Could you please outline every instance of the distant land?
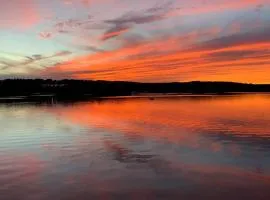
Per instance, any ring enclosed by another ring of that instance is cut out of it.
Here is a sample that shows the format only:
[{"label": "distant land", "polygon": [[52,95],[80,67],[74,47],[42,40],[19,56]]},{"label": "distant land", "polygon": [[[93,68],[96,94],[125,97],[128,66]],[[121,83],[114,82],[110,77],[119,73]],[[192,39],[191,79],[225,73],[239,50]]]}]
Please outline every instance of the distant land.
[{"label": "distant land", "polygon": [[102,81],[80,80],[62,80],[40,79],[8,79],[4,80],[0,80],[0,100],[17,99],[31,99],[31,100],[54,97],[58,100],[75,100],[100,97],[121,96],[127,96],[158,93],[165,94],[171,93],[182,94],[214,94],[221,95],[231,93],[270,92],[270,84],[250,84],[230,82],[202,82],[198,81],[188,82],[158,83],[144,83],[134,82],[112,81]]}]

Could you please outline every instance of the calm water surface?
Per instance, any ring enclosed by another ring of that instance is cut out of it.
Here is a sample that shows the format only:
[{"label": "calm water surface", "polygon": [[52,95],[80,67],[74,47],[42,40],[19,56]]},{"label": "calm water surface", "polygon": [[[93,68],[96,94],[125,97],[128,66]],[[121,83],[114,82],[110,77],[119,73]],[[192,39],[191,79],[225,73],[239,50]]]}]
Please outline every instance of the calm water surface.
[{"label": "calm water surface", "polygon": [[59,200],[96,199],[235,199],[270,199],[270,95],[234,95],[236,96],[181,97],[159,98],[152,100],[147,98],[111,99],[81,103],[46,105],[22,104],[0,104],[0,200],[44,200],[55,199]]}]

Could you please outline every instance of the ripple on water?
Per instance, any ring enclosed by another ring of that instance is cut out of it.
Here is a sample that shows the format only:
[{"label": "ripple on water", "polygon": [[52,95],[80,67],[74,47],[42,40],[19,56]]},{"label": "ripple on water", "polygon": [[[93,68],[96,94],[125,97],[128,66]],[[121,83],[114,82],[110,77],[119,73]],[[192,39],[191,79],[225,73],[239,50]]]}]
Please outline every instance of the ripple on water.
[{"label": "ripple on water", "polygon": [[26,199],[71,199],[136,199],[140,198],[159,199],[270,199],[270,108],[270,96],[257,95],[253,96],[242,96],[203,98],[186,98],[182,97],[160,98],[151,101],[147,99],[124,99],[104,100],[100,102],[87,102],[68,105],[61,105],[49,106],[43,105],[35,106],[30,104],[17,106],[0,105],[0,126],[2,130],[0,134],[0,199]]}]

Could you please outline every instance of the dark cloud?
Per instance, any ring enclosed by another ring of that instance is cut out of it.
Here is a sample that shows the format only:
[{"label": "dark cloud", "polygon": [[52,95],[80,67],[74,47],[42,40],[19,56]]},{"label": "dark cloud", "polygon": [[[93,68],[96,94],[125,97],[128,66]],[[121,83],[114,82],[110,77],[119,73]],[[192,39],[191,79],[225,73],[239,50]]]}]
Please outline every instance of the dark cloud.
[{"label": "dark cloud", "polygon": [[268,26],[261,30],[252,32],[242,33],[232,35],[228,36],[222,37],[205,42],[195,48],[206,49],[213,49],[229,47],[231,46],[245,44],[251,44],[263,42],[270,42],[270,26]]},{"label": "dark cloud", "polygon": [[162,20],[166,18],[167,18],[167,14],[174,8],[171,7],[172,3],[171,1],[164,4],[155,5],[154,7],[141,11],[134,12],[136,11],[134,11],[128,12],[119,17],[114,19],[104,20],[104,23],[107,24],[111,25],[111,27],[105,31],[104,35],[100,39],[105,40],[118,36],[132,28],[133,26],[143,24],[150,23]]},{"label": "dark cloud", "polygon": [[217,52],[209,54],[208,54],[206,59],[207,59],[210,61],[222,61],[235,60],[245,58],[251,58],[266,57],[270,56],[270,50],[254,50],[250,49],[252,50],[234,51]]},{"label": "dark cloud", "polygon": [[174,1],[168,1],[164,3],[163,2],[159,3],[161,2],[157,2],[155,6],[151,8],[148,8],[146,11],[146,12],[151,13],[163,12],[165,8],[166,9],[167,9],[173,5]]},{"label": "dark cloud", "polygon": [[127,31],[131,28],[131,26],[127,24],[119,24],[121,25],[117,25],[107,30],[100,39],[104,41],[118,36]]},{"label": "dark cloud", "polygon": [[142,35],[138,33],[131,33],[124,35],[121,39],[122,45],[123,47],[127,47],[136,45],[141,44],[141,43],[146,41],[146,38]]},{"label": "dark cloud", "polygon": [[35,54],[37,55],[32,55],[32,58],[29,59],[33,60],[39,60],[43,58],[43,56],[39,54]]},{"label": "dark cloud", "polygon": [[123,15],[122,17],[115,19],[110,20],[106,20],[105,23],[114,24],[114,25],[125,24],[140,24],[149,23],[161,20],[165,18],[165,15],[163,14],[158,14],[142,15],[142,13],[131,13],[127,15]]},{"label": "dark cloud", "polygon": [[88,45],[81,45],[75,44],[72,46],[78,49],[86,51],[99,52],[105,52],[105,50],[98,48],[94,46]]},{"label": "dark cloud", "polygon": [[256,13],[257,12],[262,12],[260,11],[264,8],[264,4],[258,4],[255,8]]},{"label": "dark cloud", "polygon": [[72,52],[68,51],[61,51],[56,53],[52,56],[54,57],[61,56],[66,56],[72,54]]}]

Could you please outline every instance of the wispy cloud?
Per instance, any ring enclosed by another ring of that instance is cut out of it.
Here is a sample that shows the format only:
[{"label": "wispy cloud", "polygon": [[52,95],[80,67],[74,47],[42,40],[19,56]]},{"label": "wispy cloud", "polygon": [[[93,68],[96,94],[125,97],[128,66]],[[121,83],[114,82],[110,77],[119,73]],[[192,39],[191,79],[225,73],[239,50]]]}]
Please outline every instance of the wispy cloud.
[{"label": "wispy cloud", "polygon": [[9,55],[8,58],[3,55],[0,58],[0,74],[6,74],[10,73],[12,75],[14,71],[17,75],[20,72],[24,73],[22,72],[36,71],[36,69],[42,69],[47,67],[52,66],[52,63],[56,63],[57,61],[53,59],[56,59],[62,57],[68,56],[72,54],[72,52],[68,51],[59,51],[54,54],[47,56],[39,54],[28,56],[13,55]]},{"label": "wispy cloud", "polygon": [[[204,42],[199,45],[194,45],[189,48],[179,48],[181,41],[179,38],[170,38],[166,40],[140,44],[110,52],[106,52],[79,58],[50,69],[45,73],[49,74],[63,71],[73,73],[73,78],[82,78],[114,80],[156,81],[169,81],[204,80],[213,80],[222,78],[224,80],[255,82],[265,82],[270,81],[269,77],[263,76],[266,72],[270,73],[270,50],[270,40],[268,32],[261,31],[256,33],[234,35],[227,37]],[[253,76],[248,76],[248,74],[253,74]],[[60,72],[58,75],[61,76]]]},{"label": "wispy cloud", "polygon": [[[83,19],[73,19],[61,20],[57,19],[53,26],[46,31],[39,33],[40,37],[45,39],[49,39],[56,35],[67,34],[71,36],[80,37],[82,32],[90,32],[94,30],[100,30],[104,32],[99,36],[97,36],[96,39],[97,40],[105,41],[115,37],[121,36],[123,34],[127,32],[137,25],[151,23],[166,19],[168,15],[168,13],[175,9],[173,6],[173,1],[165,1],[165,3],[157,4],[149,8],[133,11],[129,11],[123,14],[119,17],[101,20],[97,20],[94,16],[88,16]],[[93,45],[90,45],[90,49],[92,49]],[[70,3],[74,3],[72,0]]]},{"label": "wispy cloud", "polygon": [[136,11],[131,11],[126,13],[121,16],[114,19],[109,19],[104,21],[104,23],[109,24],[112,26],[107,30],[101,38],[103,40],[109,39],[113,37],[116,37],[126,32],[134,26],[137,25],[155,22],[158,21],[165,19],[167,15],[170,11],[174,10],[173,5],[173,1],[169,1],[165,3],[160,5],[156,5],[153,7],[149,8],[145,10],[134,12]]}]

